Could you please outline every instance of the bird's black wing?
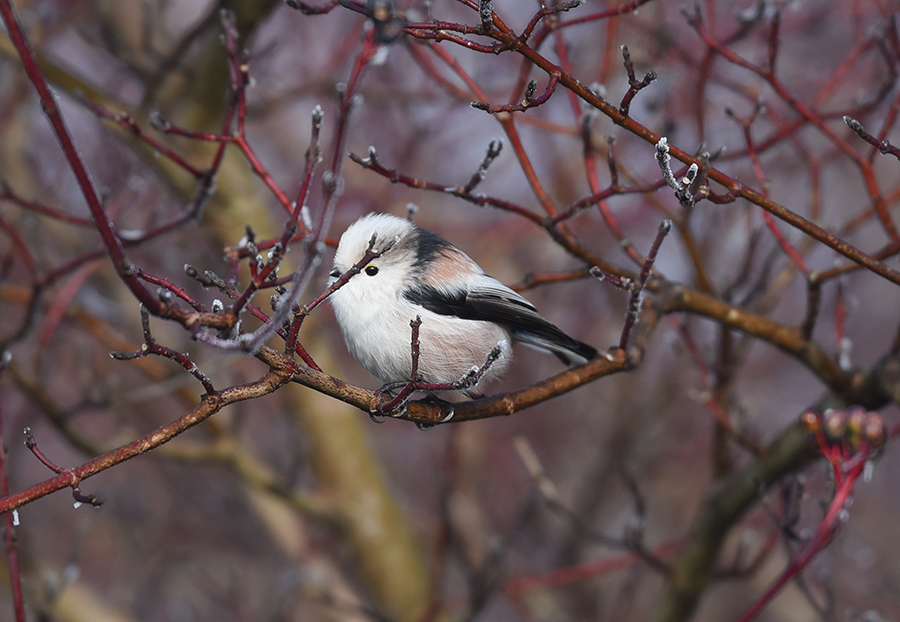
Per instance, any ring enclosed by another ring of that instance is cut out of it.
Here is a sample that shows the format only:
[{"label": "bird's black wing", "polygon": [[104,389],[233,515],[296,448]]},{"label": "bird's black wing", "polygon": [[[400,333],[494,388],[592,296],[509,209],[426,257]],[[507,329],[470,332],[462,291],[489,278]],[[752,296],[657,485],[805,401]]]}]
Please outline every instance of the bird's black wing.
[{"label": "bird's black wing", "polygon": [[597,354],[595,349],[570,337],[553,324],[541,316],[530,302],[492,277],[481,275],[468,289],[438,288],[419,285],[404,292],[406,298],[432,312],[464,319],[495,322],[506,326],[517,341],[554,353],[566,363],[581,362],[594,358]]}]

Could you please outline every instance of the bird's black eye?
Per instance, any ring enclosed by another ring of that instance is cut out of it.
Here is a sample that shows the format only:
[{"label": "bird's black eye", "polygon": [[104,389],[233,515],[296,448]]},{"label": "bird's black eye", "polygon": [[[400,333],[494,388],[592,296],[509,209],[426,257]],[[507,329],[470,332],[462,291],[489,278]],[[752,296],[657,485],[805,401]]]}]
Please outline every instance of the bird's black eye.
[{"label": "bird's black eye", "polygon": [[377,266],[373,265],[370,265],[365,268],[365,273],[369,276],[374,276],[378,274],[379,270]]},{"label": "bird's black eye", "polygon": [[329,276],[332,278],[339,278],[341,275],[341,270],[335,267],[330,273]]}]

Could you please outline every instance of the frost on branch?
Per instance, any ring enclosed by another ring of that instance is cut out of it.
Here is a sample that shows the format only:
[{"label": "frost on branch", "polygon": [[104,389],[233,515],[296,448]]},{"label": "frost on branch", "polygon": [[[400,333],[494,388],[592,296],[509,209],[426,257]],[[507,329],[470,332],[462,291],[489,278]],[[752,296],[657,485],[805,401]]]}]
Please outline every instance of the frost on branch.
[{"label": "frost on branch", "polygon": [[656,158],[664,180],[669,187],[673,189],[676,197],[684,207],[691,207],[696,203],[696,199],[691,192],[691,188],[697,176],[699,169],[696,163],[692,163],[681,180],[676,180],[675,176],[671,168],[670,163],[671,157],[669,153],[669,148],[667,138],[662,136],[656,145]]}]

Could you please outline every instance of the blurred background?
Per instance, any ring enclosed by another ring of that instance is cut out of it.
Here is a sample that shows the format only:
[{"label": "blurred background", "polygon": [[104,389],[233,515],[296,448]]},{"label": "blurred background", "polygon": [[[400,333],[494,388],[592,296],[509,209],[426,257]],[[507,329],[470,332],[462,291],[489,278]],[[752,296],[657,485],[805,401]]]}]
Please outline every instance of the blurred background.
[{"label": "blurred background", "polygon": [[[297,385],[229,407],[175,441],[87,480],[81,490],[105,497],[102,508],[74,507],[71,495],[62,491],[20,508],[16,535],[29,619],[110,621],[269,620],[650,620],[658,612],[668,587],[663,565],[674,560],[710,485],[755,459],[716,424],[710,397],[742,435],[761,444],[780,433],[827,391],[822,381],[789,355],[694,315],[678,315],[660,321],[638,370],[605,378],[517,414],[421,431],[405,420],[373,424],[364,413]],[[21,0],[19,16],[108,211],[125,240],[185,212],[198,190],[197,178],[91,108],[128,112],[141,129],[201,169],[209,165],[215,144],[156,132],[149,121],[156,114],[182,128],[219,133],[230,89],[220,10],[230,7],[250,66],[245,137],[274,183],[292,197],[301,181],[314,106],[324,109],[323,156],[308,203],[315,215],[328,198],[322,175],[336,156],[343,164],[330,241],[360,215],[376,210],[405,216],[414,203],[416,222],[461,247],[493,276],[520,289],[553,323],[602,351],[618,344],[628,297],[607,283],[583,278],[530,286],[539,277],[585,269],[585,259],[563,250],[544,229],[511,212],[393,182],[345,158],[375,148],[382,166],[447,188],[467,184],[494,138],[505,147],[475,192],[544,215],[533,178],[559,212],[591,193],[587,169],[608,188],[610,147],[622,188],[603,202],[627,240],[645,254],[664,217],[677,221],[655,264],[659,274],[790,326],[799,326],[807,311],[807,282],[766,227],[759,208],[744,201],[683,209],[662,184],[654,147],[558,88],[546,104],[505,119],[470,107],[473,83],[494,103],[510,103],[520,74],[535,79],[542,94],[548,76],[513,53],[485,54],[445,41],[434,45],[406,35],[384,44],[359,77],[352,112],[344,125],[338,103],[371,27],[360,13],[338,5],[325,15],[306,15],[277,1]],[[698,7],[702,28],[745,61],[764,68],[774,49],[777,81],[789,94],[709,48],[690,22],[695,8],[683,3],[591,1],[548,18],[539,25],[540,52],[617,105],[629,87],[619,46],[628,45],[638,79],[652,69],[658,78],[635,96],[629,115],[687,152],[710,151],[714,166],[868,252],[890,241],[872,209],[880,201],[893,216],[899,201],[897,159],[875,154],[840,121],[845,113],[897,143],[898,4],[882,0],[807,3],[710,0]],[[61,467],[79,464],[176,419],[194,406],[204,390],[187,372],[165,358],[113,361],[109,351],[136,351],[143,341],[138,305],[106,259],[82,196],[5,32],[0,53],[0,343],[13,357],[0,382],[0,414],[11,490],[21,490],[53,475],[24,447],[22,429],[30,426],[42,451]],[[758,618],[784,621],[900,619],[899,457],[890,442],[856,497],[841,535]],[[170,280],[206,306],[223,295],[187,277],[185,263],[227,278],[233,270],[225,254],[251,227],[259,240],[280,235],[286,212],[236,148],[230,148],[203,212],[172,231],[128,247],[129,256],[144,272]],[[770,504],[758,504],[732,530],[717,561],[722,574],[707,590],[690,620],[735,620],[757,598],[819,524],[833,487],[821,460],[782,482],[798,503],[797,542],[783,536]],[[867,271],[850,271],[824,283],[813,341],[845,365],[869,368],[888,353],[897,330],[900,288]],[[151,319],[155,340],[190,357],[218,388],[255,380],[268,371],[257,359],[207,349],[175,323]],[[347,353],[329,306],[323,304],[304,323],[300,341],[324,371],[363,388],[379,387]],[[627,270],[637,270],[594,203],[567,223],[585,250]],[[464,2],[397,0],[392,10],[409,21],[479,24],[478,12]],[[515,391],[564,370],[554,357],[520,348],[511,371],[492,391]],[[780,230],[815,272],[846,262],[781,222]],[[536,1],[496,0],[493,10],[513,32],[521,33],[540,6]],[[330,249],[301,302],[321,292],[330,266]],[[9,590],[0,588],[0,619],[13,619]],[[620,6],[621,16],[566,24]],[[292,269],[306,260],[297,244],[285,259]],[[897,424],[897,408],[882,410],[889,427]],[[807,118],[789,104],[794,99],[813,111]],[[595,151],[595,166],[586,166],[585,143]],[[633,556],[636,547],[661,564]],[[268,292],[254,301],[268,311]],[[47,216],[28,202],[57,210]]]}]

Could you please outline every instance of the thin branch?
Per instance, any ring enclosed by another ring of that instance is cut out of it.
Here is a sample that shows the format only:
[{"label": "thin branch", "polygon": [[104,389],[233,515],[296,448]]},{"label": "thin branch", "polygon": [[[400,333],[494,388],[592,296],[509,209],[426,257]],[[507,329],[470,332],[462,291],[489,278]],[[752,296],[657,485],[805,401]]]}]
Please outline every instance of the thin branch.
[{"label": "thin branch", "polygon": [[[24,598],[22,588],[21,567],[20,567],[15,529],[18,524],[18,514],[14,512],[5,512],[3,516],[3,536],[4,546],[8,567],[9,579],[16,622],[26,622]],[[7,444],[3,432],[3,412],[0,408],[0,496],[5,497],[9,495],[8,453]],[[0,389],[3,388],[4,373],[10,362],[11,358],[9,351],[3,349],[0,353]],[[0,400],[1,408],[4,400]]]},{"label": "thin branch", "polygon": [[119,277],[139,300],[157,313],[163,312],[163,306],[135,275],[134,266],[125,253],[122,243],[103,205],[101,198],[83,161],[63,118],[57,98],[51,90],[32,51],[10,0],[0,0],[0,14],[29,79],[37,91],[45,114],[57,138],[89,209],[102,241]]},{"label": "thin branch", "polygon": [[847,126],[862,139],[879,150],[884,155],[892,155],[900,161],[900,147],[895,146],[887,140],[879,140],[874,136],[866,132],[862,124],[855,119],[844,115],[843,119]]},{"label": "thin branch", "polygon": [[145,307],[141,306],[141,318],[144,338],[144,342],[139,350],[131,353],[119,352],[111,352],[110,356],[117,360],[131,360],[151,355],[161,356],[175,361],[191,374],[203,386],[206,396],[216,395],[216,391],[210,380],[191,359],[187,353],[181,353],[164,346],[159,345],[151,334],[149,314]]},{"label": "thin branch", "polygon": [[460,193],[466,195],[471,193],[485,178],[489,167],[492,163],[501,153],[503,144],[501,140],[495,139],[490,142],[485,156],[478,168],[469,181],[460,191]]},{"label": "thin branch", "polygon": [[[42,464],[55,473],[62,476],[71,475],[71,471],[58,466],[53,462],[38,448],[36,440],[30,427],[27,427],[23,430],[26,437],[25,445]],[[81,492],[80,487],[80,482],[73,477],[68,486],[72,488],[72,493],[77,507],[85,503],[97,507],[101,506],[104,502],[102,498],[94,495],[86,495]]]},{"label": "thin branch", "polygon": [[652,70],[646,73],[639,82],[636,78],[633,63],[627,46],[623,44],[621,49],[624,60],[624,64],[628,78],[629,85],[629,89],[623,97],[620,103],[619,112],[624,116],[629,116],[631,103],[638,92],[647,87],[657,78],[656,72]]},{"label": "thin branch", "polygon": [[532,81],[527,88],[524,97],[521,102],[514,104],[492,104],[485,102],[479,102],[475,101],[470,103],[471,107],[488,112],[490,114],[496,114],[506,112],[523,112],[531,108],[537,107],[547,102],[555,91],[559,78],[559,73],[551,73],[548,84],[544,91],[539,95],[535,97],[536,87],[536,82]]}]

